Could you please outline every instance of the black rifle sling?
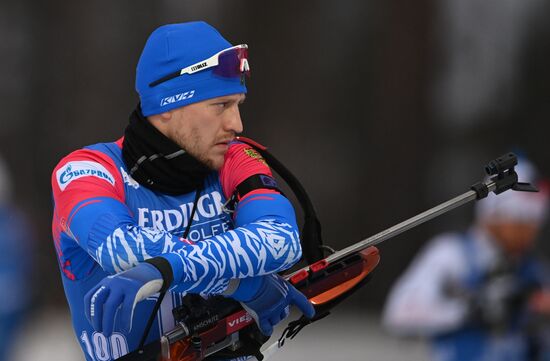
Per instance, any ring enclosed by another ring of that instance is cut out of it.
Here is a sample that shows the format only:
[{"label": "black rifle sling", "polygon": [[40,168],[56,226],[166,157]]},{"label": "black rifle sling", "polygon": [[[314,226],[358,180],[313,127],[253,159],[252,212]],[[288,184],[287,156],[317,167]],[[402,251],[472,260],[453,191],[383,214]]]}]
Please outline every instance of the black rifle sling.
[{"label": "black rifle sling", "polygon": [[322,237],[321,232],[321,225],[317,216],[312,202],[305,189],[296,177],[274,156],[263,146],[250,139],[243,137],[238,137],[237,140],[254,148],[266,161],[273,170],[287,183],[299,202],[304,214],[304,222],[301,234],[301,241],[303,256],[308,264],[314,263],[324,258]]}]

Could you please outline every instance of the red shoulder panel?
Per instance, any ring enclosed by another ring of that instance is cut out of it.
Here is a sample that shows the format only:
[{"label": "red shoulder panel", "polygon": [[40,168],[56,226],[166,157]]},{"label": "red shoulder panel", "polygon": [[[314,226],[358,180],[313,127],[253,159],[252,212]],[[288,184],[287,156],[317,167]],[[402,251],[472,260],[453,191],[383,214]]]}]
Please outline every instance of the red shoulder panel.
[{"label": "red shoulder panel", "polygon": [[122,177],[114,162],[110,157],[103,153],[95,150],[82,149],[74,152],[63,158],[55,168],[51,178],[53,194],[56,210],[56,214],[60,222],[66,222],[69,215],[77,204],[92,198],[103,197],[110,197],[118,200],[124,203],[124,186]]}]

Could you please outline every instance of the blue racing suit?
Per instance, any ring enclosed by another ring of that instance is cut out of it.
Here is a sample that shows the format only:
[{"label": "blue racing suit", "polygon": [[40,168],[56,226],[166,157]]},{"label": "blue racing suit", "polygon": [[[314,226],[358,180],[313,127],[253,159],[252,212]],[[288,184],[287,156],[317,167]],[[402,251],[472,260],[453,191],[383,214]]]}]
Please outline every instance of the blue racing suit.
[{"label": "blue racing suit", "polygon": [[[206,295],[224,293],[230,280],[267,274],[287,269],[300,259],[301,251],[294,210],[288,200],[277,191],[269,189],[258,189],[242,196],[233,216],[225,211],[224,205],[241,181],[255,174],[271,175],[271,171],[263,159],[247,145],[236,142],[231,143],[221,170],[212,172],[206,179],[197,201],[194,218],[189,220],[197,192],[174,196],[160,193],[138,184],[131,176],[122,158],[122,138],[115,142],[97,144],[75,151],[63,159],[52,172],[54,211],[52,230],[64,287],[72,316],[74,330],[87,360],[106,361],[115,359],[137,348],[146,323],[158,296],[151,297],[137,304],[132,321],[133,327],[129,333],[115,332],[109,338],[95,331],[84,315],[84,295],[104,277],[126,270],[147,259],[162,255],[170,262],[174,273],[174,285],[163,301],[146,343],[155,340],[176,326],[171,310],[180,305],[183,294],[188,292]],[[181,237],[189,222],[192,222],[187,239]]]}]

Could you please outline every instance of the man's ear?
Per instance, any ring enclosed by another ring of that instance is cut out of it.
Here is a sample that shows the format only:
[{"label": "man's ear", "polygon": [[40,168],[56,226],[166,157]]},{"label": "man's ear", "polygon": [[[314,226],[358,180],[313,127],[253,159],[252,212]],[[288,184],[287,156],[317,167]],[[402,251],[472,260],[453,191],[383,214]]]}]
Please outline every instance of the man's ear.
[{"label": "man's ear", "polygon": [[155,114],[147,117],[152,124],[160,124],[168,121],[171,120],[172,116],[172,112],[163,112],[165,113]]},{"label": "man's ear", "polygon": [[162,118],[166,120],[170,120],[172,117],[172,112],[165,112],[160,114]]},{"label": "man's ear", "polygon": [[163,121],[167,121],[171,119],[172,117],[172,112],[163,112],[165,113],[160,113],[159,116]]}]

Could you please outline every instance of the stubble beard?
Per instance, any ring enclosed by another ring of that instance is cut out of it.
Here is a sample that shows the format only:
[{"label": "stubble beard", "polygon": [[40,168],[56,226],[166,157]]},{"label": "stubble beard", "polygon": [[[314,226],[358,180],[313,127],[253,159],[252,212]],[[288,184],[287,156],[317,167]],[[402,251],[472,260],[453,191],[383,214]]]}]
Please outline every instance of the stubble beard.
[{"label": "stubble beard", "polygon": [[201,144],[203,143],[203,139],[196,128],[192,128],[188,134],[177,134],[177,144],[185,151],[210,169],[214,170],[218,170],[220,168],[215,165],[213,160],[208,158],[206,152],[201,150]]}]

